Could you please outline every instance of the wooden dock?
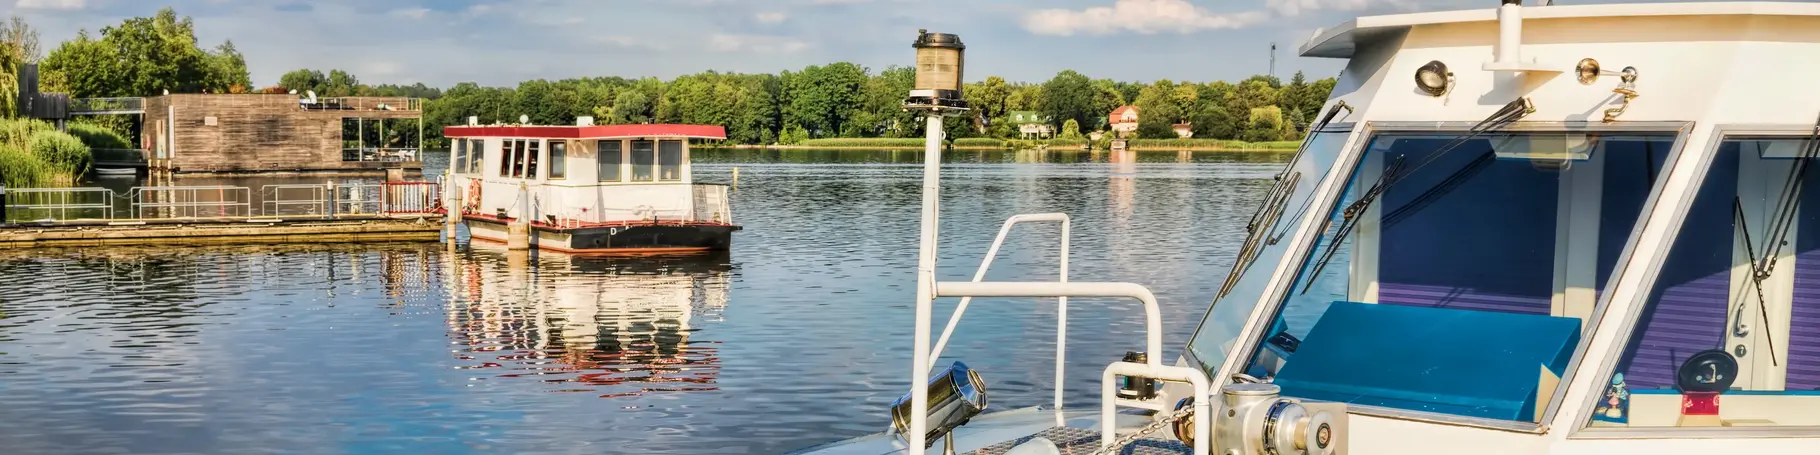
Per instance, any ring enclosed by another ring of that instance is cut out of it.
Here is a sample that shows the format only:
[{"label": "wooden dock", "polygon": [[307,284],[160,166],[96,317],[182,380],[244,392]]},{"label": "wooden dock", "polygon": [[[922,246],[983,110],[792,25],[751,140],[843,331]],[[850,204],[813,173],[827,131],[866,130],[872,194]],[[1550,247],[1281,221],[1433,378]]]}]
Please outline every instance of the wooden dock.
[{"label": "wooden dock", "polygon": [[164,220],[129,220],[35,223],[26,223],[0,227],[0,249],[71,246],[138,245],[182,245],[391,242],[402,241],[433,242],[441,240],[442,220],[440,216],[411,218],[379,217],[325,219],[259,219],[255,218]]}]

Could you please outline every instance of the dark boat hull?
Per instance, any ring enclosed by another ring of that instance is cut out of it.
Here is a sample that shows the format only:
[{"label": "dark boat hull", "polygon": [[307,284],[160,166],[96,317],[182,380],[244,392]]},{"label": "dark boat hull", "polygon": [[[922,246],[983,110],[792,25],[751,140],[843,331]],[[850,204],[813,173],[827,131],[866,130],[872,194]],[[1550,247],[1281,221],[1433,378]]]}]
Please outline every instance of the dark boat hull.
[{"label": "dark boat hull", "polygon": [[[724,251],[730,248],[732,232],[742,229],[738,226],[721,224],[631,224],[612,226],[594,226],[574,228],[561,228],[536,225],[531,227],[531,242],[533,248],[574,253],[643,253]],[[466,219],[472,238],[498,242],[506,242],[507,225],[496,220]]]}]

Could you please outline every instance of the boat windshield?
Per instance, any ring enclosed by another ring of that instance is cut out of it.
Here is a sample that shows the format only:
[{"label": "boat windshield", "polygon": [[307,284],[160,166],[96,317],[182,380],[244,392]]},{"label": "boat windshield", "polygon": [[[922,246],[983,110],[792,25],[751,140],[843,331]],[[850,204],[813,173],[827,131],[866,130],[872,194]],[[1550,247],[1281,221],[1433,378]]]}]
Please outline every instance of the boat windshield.
[{"label": "boat windshield", "polygon": [[1302,252],[1299,275],[1278,308],[1261,343],[1248,349],[1244,373],[1281,385],[1284,395],[1364,406],[1512,421],[1537,421],[1580,343],[1583,327],[1618,260],[1677,136],[1673,133],[1525,132],[1437,133],[1381,133],[1370,139],[1337,204],[1317,209],[1329,213],[1311,250]]},{"label": "boat windshield", "polygon": [[1287,245],[1284,237],[1299,230],[1312,201],[1316,187],[1335,165],[1344,144],[1351,134],[1349,130],[1330,129],[1313,133],[1305,142],[1302,149],[1276,178],[1276,182],[1248,225],[1249,234],[1226,281],[1189,345],[1189,352],[1206,370],[1216,370],[1229,354],[1240,331],[1262,297],[1267,283],[1285,256]]}]

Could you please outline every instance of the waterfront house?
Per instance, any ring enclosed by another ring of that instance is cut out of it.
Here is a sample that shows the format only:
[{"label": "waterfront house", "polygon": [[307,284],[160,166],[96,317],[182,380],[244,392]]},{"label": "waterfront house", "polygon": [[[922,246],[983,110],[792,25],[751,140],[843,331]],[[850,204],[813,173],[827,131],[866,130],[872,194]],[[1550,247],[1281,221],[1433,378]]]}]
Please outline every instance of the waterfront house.
[{"label": "waterfront house", "polygon": [[1055,126],[1050,123],[1049,119],[1034,111],[1013,111],[1008,114],[1010,120],[1018,129],[1021,139],[1045,139],[1054,137],[1056,133]]},{"label": "waterfront house", "polygon": [[1110,113],[1109,118],[1109,122],[1112,132],[1118,137],[1125,137],[1133,134],[1137,131],[1139,122],[1139,112],[1136,106],[1121,106]]},{"label": "waterfront house", "polygon": [[421,172],[419,152],[422,113],[420,99],[397,97],[367,97],[321,98],[288,94],[173,94],[144,99],[144,115],[140,135],[150,168],[177,173],[316,173],[339,174],[381,173],[390,170]]}]

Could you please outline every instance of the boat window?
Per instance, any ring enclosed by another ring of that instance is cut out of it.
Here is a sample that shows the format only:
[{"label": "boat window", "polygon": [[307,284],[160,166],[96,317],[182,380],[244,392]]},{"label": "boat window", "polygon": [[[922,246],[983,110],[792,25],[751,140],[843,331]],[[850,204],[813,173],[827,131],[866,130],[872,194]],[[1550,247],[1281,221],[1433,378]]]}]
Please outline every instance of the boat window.
[{"label": "boat window", "polygon": [[655,181],[655,160],[654,141],[648,140],[631,140],[630,160],[632,165],[632,182],[650,182]]},{"label": "boat window", "polygon": [[663,181],[680,181],[682,177],[682,169],[684,142],[679,140],[666,140],[660,142],[658,154],[659,178]]},{"label": "boat window", "polygon": [[485,155],[484,148],[484,140],[478,139],[468,140],[470,153],[469,166],[467,170],[468,173],[477,174],[484,170],[483,163]]},{"label": "boat window", "polygon": [[1251,191],[1266,191],[1265,202],[1253,216],[1248,228],[1250,232],[1228,278],[1189,344],[1189,354],[1212,376],[1227,357],[1243,327],[1263,295],[1268,281],[1285,256],[1288,236],[1301,229],[1304,216],[1315,195],[1315,188],[1335,165],[1351,131],[1319,131],[1307,138],[1302,149],[1284,168],[1274,182],[1255,182]]},{"label": "boat window", "polygon": [[550,141],[550,163],[549,178],[554,179],[563,179],[566,175],[566,141]]},{"label": "boat window", "polygon": [[597,142],[598,151],[598,168],[599,182],[622,182],[622,167],[624,163],[623,142],[618,140],[602,140]]},{"label": "boat window", "polygon": [[526,141],[525,165],[523,169],[524,178],[529,179],[538,179],[540,170],[539,166],[540,146],[544,141],[539,140]]},{"label": "boat window", "polygon": [[1250,348],[1244,373],[1278,384],[1287,396],[1363,406],[1517,422],[1538,422],[1567,370],[1597,302],[1676,138],[1673,133],[1390,133],[1374,136],[1350,175],[1343,197],[1333,206],[1319,209],[1328,214],[1311,251],[1258,346]]},{"label": "boat window", "polygon": [[498,177],[513,177],[513,169],[516,169],[519,158],[517,153],[514,149],[518,141],[508,140],[501,140],[501,158]]},{"label": "boat window", "polygon": [[465,164],[466,160],[465,140],[456,139],[451,142],[448,149],[449,155],[449,169],[453,172],[460,173],[462,169],[466,168]]},{"label": "boat window", "polygon": [[1627,343],[1594,405],[1590,427],[1743,427],[1820,425],[1820,364],[1820,161],[1820,145],[1801,138],[1728,137],[1719,145],[1637,317]]}]

